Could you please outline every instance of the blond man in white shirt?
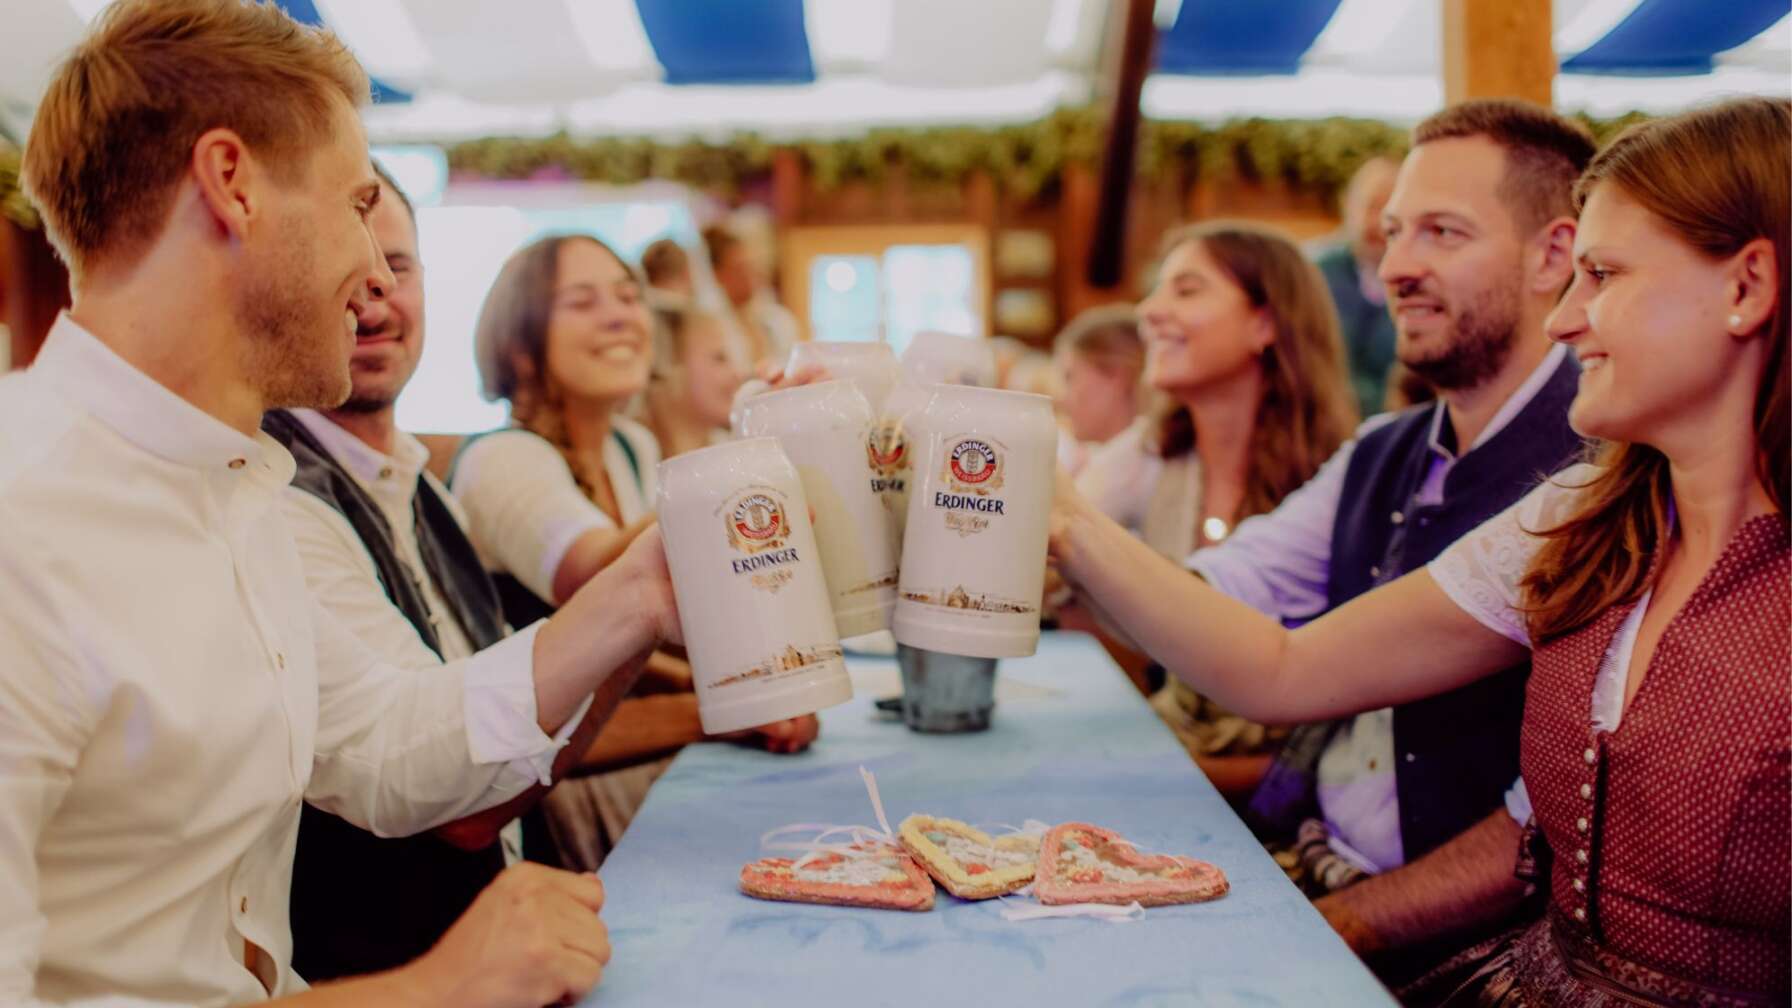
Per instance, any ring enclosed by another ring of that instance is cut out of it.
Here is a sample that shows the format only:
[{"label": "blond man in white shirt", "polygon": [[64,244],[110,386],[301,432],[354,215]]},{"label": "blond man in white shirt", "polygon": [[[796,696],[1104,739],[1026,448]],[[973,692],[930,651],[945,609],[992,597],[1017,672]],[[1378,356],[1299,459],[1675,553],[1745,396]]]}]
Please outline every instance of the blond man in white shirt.
[{"label": "blond man in white shirt", "polygon": [[271,406],[334,406],[347,395],[356,314],[371,286],[393,281],[366,226],[379,192],[354,107],[367,99],[367,77],[332,37],[294,24],[274,7],[223,0],[125,0],[108,10],[60,69],[38,109],[23,179],[72,275],[76,298],[29,371],[0,380],[0,643],[9,663],[0,681],[0,1002],[222,1005],[290,997],[294,1004],[532,1006],[584,994],[609,958],[597,879],[525,865],[505,872],[426,956],[396,971],[308,991],[291,967],[286,903],[301,799],[382,835],[410,834],[496,806],[549,777],[556,754],[587,709],[615,704],[651,648],[678,633],[658,532],[651,531],[551,619],[432,676],[411,675],[374,657],[309,595],[280,503],[294,461],[257,426]]}]

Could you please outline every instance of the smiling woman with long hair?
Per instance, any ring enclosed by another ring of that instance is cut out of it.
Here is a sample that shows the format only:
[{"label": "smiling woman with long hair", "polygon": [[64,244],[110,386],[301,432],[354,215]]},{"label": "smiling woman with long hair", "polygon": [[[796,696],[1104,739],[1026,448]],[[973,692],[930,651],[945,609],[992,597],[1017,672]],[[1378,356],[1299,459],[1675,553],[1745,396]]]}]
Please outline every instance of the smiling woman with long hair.
[{"label": "smiling woman with long hair", "polygon": [[1792,253],[1792,102],[1742,98],[1632,128],[1596,157],[1577,185],[1576,279],[1548,323],[1550,336],[1575,351],[1584,368],[1569,418],[1578,431],[1601,442],[1590,462],[1561,473],[1418,569],[1291,632],[1167,565],[1069,492],[1055,507],[1053,548],[1070,580],[1157,658],[1235,709],[1263,719],[1310,720],[1412,701],[1475,681],[1532,654],[1521,742],[1522,785],[1507,806],[1526,822],[1532,879],[1548,890],[1548,917],[1517,935],[1451,1002],[1503,1006],[1784,1005],[1792,991],[1792,777],[1792,699],[1786,680],[1792,644],[1792,553],[1788,533],[1788,271]]},{"label": "smiling woman with long hair", "polygon": [[[651,430],[621,414],[647,387],[654,357],[654,323],[635,272],[606,245],[589,235],[563,235],[540,238],[507,259],[482,306],[474,336],[477,360],[487,397],[510,401],[513,427],[469,440],[454,465],[450,487],[467,514],[470,537],[498,584],[509,622],[519,629],[548,614],[611,561],[654,519],[655,469],[662,454]],[[547,823],[563,865],[595,870],[678,747],[702,738],[686,663],[656,653],[641,687],[613,714],[587,754],[586,765],[609,771],[560,782],[544,801]],[[805,747],[818,730],[813,717],[775,723],[738,736],[775,751],[792,752]]]},{"label": "smiling woman with long hair", "polygon": [[[1159,410],[1097,449],[1075,482],[1097,508],[1134,530],[1157,554],[1179,563],[1197,548],[1220,542],[1242,519],[1272,511],[1285,495],[1304,484],[1350,435],[1356,418],[1335,311],[1321,275],[1288,237],[1267,227],[1220,220],[1182,228],[1167,235],[1157,284],[1137,308],[1138,327],[1145,343],[1145,379],[1165,400]],[[1283,733],[1226,711],[1172,677],[1151,702],[1217,788],[1237,798],[1254,788]]]}]

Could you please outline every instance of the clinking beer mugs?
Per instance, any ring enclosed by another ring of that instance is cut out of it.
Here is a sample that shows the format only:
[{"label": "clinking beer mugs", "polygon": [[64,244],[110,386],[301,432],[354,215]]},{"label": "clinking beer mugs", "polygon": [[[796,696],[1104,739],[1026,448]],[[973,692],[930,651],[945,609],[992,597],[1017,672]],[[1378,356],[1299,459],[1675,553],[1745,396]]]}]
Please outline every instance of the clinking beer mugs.
[{"label": "clinking beer mugs", "polygon": [[775,439],[759,437],[693,451],[662,462],[658,470],[658,513],[705,733],[720,734],[813,712],[849,700],[852,694],[802,481]]},{"label": "clinking beer mugs", "polygon": [[742,406],[741,431],[745,436],[774,436],[795,466],[810,506],[814,509],[814,527],[837,628],[841,636],[852,637],[887,629],[895,596],[898,557],[882,500],[874,483],[878,480],[871,407],[855,385],[846,381],[831,381],[760,394]]},{"label": "clinking beer mugs", "polygon": [[933,385],[917,423],[906,427],[914,459],[893,629],[897,641],[910,647],[975,657],[996,658],[1032,655],[1037,648],[1050,510],[1054,491],[1056,430],[1048,397],[981,388]]}]

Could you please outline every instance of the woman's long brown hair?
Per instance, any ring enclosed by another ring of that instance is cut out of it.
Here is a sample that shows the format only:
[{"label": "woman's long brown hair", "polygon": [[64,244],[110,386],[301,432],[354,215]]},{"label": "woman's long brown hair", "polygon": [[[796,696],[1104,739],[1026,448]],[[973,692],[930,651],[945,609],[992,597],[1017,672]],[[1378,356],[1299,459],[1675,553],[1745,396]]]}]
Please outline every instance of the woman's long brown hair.
[{"label": "woman's long brown hair", "polygon": [[[1336,312],[1322,275],[1291,240],[1280,232],[1250,223],[1221,221],[1193,225],[1173,231],[1163,243],[1164,255],[1189,242],[1197,242],[1241,290],[1252,306],[1270,311],[1276,338],[1260,357],[1264,390],[1253,427],[1250,466],[1237,519],[1273,510],[1283,497],[1306,482],[1351,434],[1358,418],[1346,371]],[[1165,458],[1192,451],[1196,436],[1188,408],[1171,403],[1157,422],[1157,449]]]},{"label": "woman's long brown hair", "polygon": [[[1596,186],[1612,184],[1649,211],[1689,246],[1717,260],[1732,256],[1750,242],[1764,237],[1773,243],[1779,274],[1776,308],[1757,337],[1769,340],[1768,361],[1760,380],[1754,412],[1757,477],[1784,521],[1792,452],[1788,398],[1788,267],[1792,265],[1792,101],[1747,97],[1632,127],[1594,158],[1574,189],[1577,210]],[[1613,606],[1633,601],[1643,594],[1657,548],[1670,530],[1671,483],[1667,458],[1655,449],[1638,443],[1604,442],[1591,449],[1598,472],[1579,490],[1582,501],[1577,511],[1556,526],[1536,532],[1543,540],[1522,582],[1528,627],[1533,640],[1543,641],[1582,628]]]}]

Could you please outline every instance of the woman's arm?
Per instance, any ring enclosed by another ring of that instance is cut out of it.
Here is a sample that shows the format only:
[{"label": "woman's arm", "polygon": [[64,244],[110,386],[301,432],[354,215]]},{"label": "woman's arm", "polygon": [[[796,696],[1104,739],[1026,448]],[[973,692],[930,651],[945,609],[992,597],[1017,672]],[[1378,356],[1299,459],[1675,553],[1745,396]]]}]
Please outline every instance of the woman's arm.
[{"label": "woman's arm", "polygon": [[656,522],[656,516],[650,514],[622,528],[596,527],[583,532],[564,552],[552,578],[553,603],[557,607],[565,604],[585,582],[617,559],[642,532]]},{"label": "woman's arm", "polygon": [[1225,595],[1153,551],[1062,485],[1053,515],[1052,552],[1065,576],[1132,640],[1176,675],[1227,708],[1253,720],[1280,723],[1320,720],[1400,703],[1452,689],[1510,665],[1526,656],[1524,647],[1489,629],[1450,600],[1426,570],[1419,570],[1360,597],[1295,631]]}]

